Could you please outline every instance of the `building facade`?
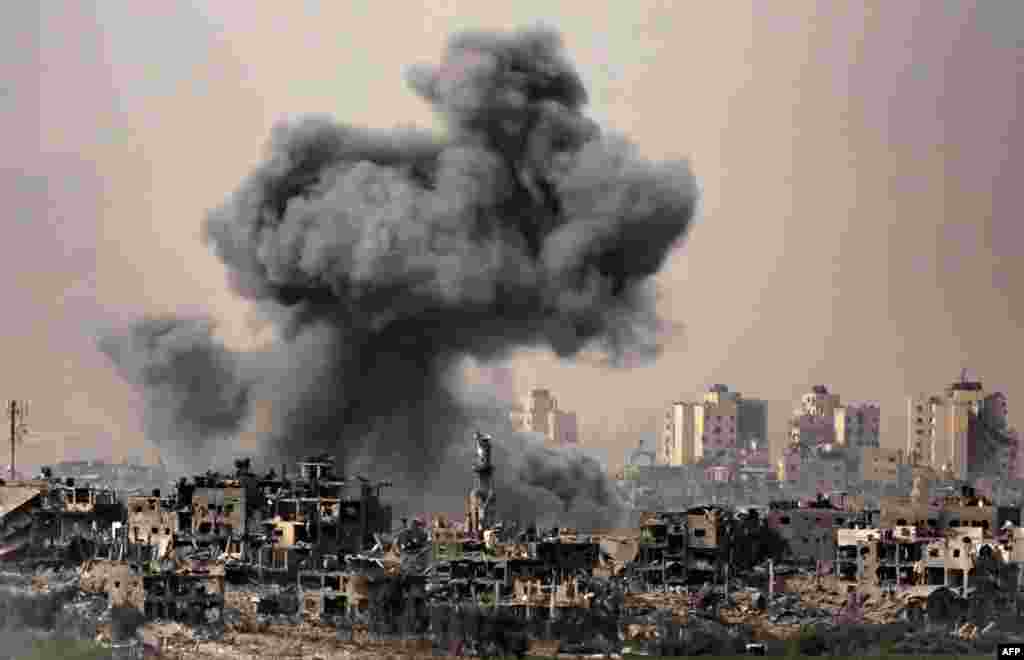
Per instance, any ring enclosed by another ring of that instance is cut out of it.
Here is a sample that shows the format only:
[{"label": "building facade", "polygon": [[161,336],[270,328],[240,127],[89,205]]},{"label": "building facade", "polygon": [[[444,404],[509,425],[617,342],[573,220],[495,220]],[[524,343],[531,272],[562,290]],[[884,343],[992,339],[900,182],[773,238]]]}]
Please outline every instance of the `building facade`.
[{"label": "building facade", "polygon": [[946,439],[945,408],[942,398],[934,395],[918,395],[907,398],[908,435],[907,439],[906,454],[912,464],[932,467],[939,464],[936,460],[935,445],[942,446],[948,444]]},{"label": "building facade", "polygon": [[561,447],[570,447],[579,445],[579,438],[577,417],[575,412],[564,411],[556,409],[549,414],[549,443]]},{"label": "building facade", "polygon": [[831,451],[836,444],[836,438],[834,422],[832,418],[803,413],[790,419],[790,444],[797,445],[813,451]]},{"label": "building facade", "polygon": [[837,441],[835,424],[836,412],[842,405],[839,395],[830,393],[825,385],[815,385],[810,391],[802,396],[798,407],[794,410],[789,422],[789,434],[790,444],[798,445],[813,452],[824,451],[831,451]]},{"label": "building facade", "polygon": [[804,415],[829,419],[834,418],[835,409],[841,406],[840,396],[829,392],[825,385],[815,385],[811,391],[801,396],[800,407],[795,410],[795,417]]},{"label": "building facade", "polygon": [[1024,480],[1024,443],[1019,432],[1015,429],[1009,429],[1008,432],[1011,442],[1011,446],[1009,466],[1009,479],[1014,480]]},{"label": "building facade", "polygon": [[740,481],[752,485],[759,485],[776,480],[776,472],[771,463],[770,453],[766,443],[759,443],[752,439],[747,446],[738,448],[737,474]]},{"label": "building facade", "polygon": [[959,381],[950,384],[940,395],[916,395],[907,398],[907,415],[908,419],[906,454],[910,463],[932,467],[948,478],[967,480],[972,474],[983,473],[1012,479],[1020,470],[1020,449],[1014,431],[1008,427],[1008,400],[1003,393],[986,394],[981,382],[968,379],[965,371]]},{"label": "building facade", "polygon": [[689,465],[695,463],[703,454],[703,444],[695,441],[695,422],[696,408],[695,404],[683,402],[674,402],[669,406],[656,457],[656,463],[660,465]]},{"label": "building facade", "polygon": [[868,447],[876,448],[880,447],[880,407],[875,404],[849,404],[836,407],[834,411],[835,439],[837,446],[844,448],[856,449]]},{"label": "building facade", "polygon": [[740,393],[732,391],[725,385],[715,384],[705,392],[700,402],[676,401],[669,405],[659,439],[656,454],[658,465],[683,465],[696,463],[703,460],[726,466],[735,466],[742,450],[752,442],[759,444],[764,443],[766,431],[766,404],[761,400],[744,398]]},{"label": "building facade", "polygon": [[557,400],[548,389],[537,388],[530,391],[522,403],[511,410],[509,417],[514,429],[521,432],[537,433],[543,435],[546,446],[553,447],[579,446],[579,426],[576,413],[560,409]]},{"label": "building facade", "polygon": [[864,447],[859,450],[859,477],[861,481],[895,484],[900,483],[900,466],[904,461],[903,450],[894,450],[875,447]]},{"label": "building facade", "polygon": [[703,402],[695,406],[695,440],[702,446],[702,453],[705,458],[728,465],[735,462],[738,436],[739,404],[739,393],[729,391],[724,385],[715,385],[704,394]]}]

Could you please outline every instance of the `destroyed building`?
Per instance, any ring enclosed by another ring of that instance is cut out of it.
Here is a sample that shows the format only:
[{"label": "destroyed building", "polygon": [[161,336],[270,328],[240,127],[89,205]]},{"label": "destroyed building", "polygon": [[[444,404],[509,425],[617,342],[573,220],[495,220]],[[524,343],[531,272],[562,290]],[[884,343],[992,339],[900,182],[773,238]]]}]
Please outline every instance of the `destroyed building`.
[{"label": "destroyed building", "polygon": [[659,514],[650,513],[642,516],[640,524],[640,541],[639,552],[636,558],[637,570],[643,585],[652,588],[663,587],[667,588],[686,584],[687,572],[687,554],[689,527],[687,513],[669,513]]},{"label": "destroyed building", "polygon": [[832,560],[835,553],[835,529],[845,526],[849,517],[845,512],[822,506],[798,506],[792,508],[776,509],[769,512],[768,519],[769,526],[778,531],[787,542],[789,547],[789,557],[795,561],[812,562]]},{"label": "destroyed building", "polygon": [[31,542],[33,533],[38,530],[34,528],[35,518],[32,513],[39,509],[43,490],[27,486],[6,486],[0,486],[0,559],[5,558]]},{"label": "destroyed building", "polygon": [[111,526],[123,518],[121,503],[113,490],[92,485],[76,484],[73,478],[61,480],[50,477],[39,479],[0,483],[0,502],[5,530],[3,545],[5,554],[12,556],[22,552],[46,547],[67,548],[72,544],[107,547],[112,541]]},{"label": "destroyed building", "polygon": [[[168,494],[127,495],[123,500],[123,518],[107,524],[113,541],[82,566],[82,588],[106,594],[109,602],[138,612],[145,620],[162,619],[194,624],[220,621],[230,598],[252,600],[253,615],[272,616],[294,599],[304,621],[345,626],[368,620],[432,621],[432,608],[470,604],[498,609],[522,621],[563,620],[592,611],[596,579],[625,588],[629,607],[647,607],[637,598],[660,597],[677,612],[704,611],[738,578],[750,581],[760,560],[758,530],[769,530],[785,543],[767,577],[774,590],[785,588],[778,576],[794,564],[817,564],[817,572],[857,589],[998,589],[1011,596],[1024,588],[1024,533],[1016,527],[1021,512],[964,489],[956,497],[919,480],[911,497],[882,497],[876,510],[865,508],[865,498],[842,492],[808,501],[780,501],[741,508],[708,505],[640,514],[636,527],[619,530],[539,529],[504,523],[493,516],[494,491],[488,437],[478,435],[474,485],[469,494],[466,524],[454,525],[444,516],[403,521],[392,530],[390,508],[379,499],[387,483],[337,476],[330,457],[312,457],[300,463],[295,473],[254,475],[246,462],[238,462],[233,476],[209,473],[178,482]],[[59,513],[68,534],[74,534],[76,515],[99,521],[96,512],[108,497],[98,488],[77,493],[74,482],[53,480],[4,486],[0,529],[5,547],[18,539],[39,537],[47,508]]]},{"label": "destroyed building", "polygon": [[271,493],[262,523],[267,532],[256,550],[257,567],[260,572],[283,572],[292,576],[301,561],[316,561],[324,556],[339,557],[374,546],[376,534],[390,534],[392,525],[392,508],[381,502],[381,490],[392,485],[385,481],[372,482],[362,477],[344,478],[335,475],[333,460],[323,455],[300,464],[300,477],[293,481],[285,481],[276,491]]},{"label": "destroyed building", "polygon": [[[916,484],[914,496],[906,498],[883,498],[879,528],[838,530],[835,574],[844,579],[889,587],[910,585],[962,587],[965,593],[971,578],[992,578],[1000,589],[1015,593],[1024,589],[1022,556],[1017,548],[1022,531],[1012,521],[1015,513],[1007,507],[994,507],[988,498],[976,496],[970,488],[965,487],[961,496],[927,497],[927,490]],[[979,574],[978,558],[993,562],[991,575]]]},{"label": "destroyed building", "polygon": [[489,437],[479,433],[475,436],[478,452],[474,468],[475,484],[467,499],[467,524],[456,528],[444,515],[435,515],[428,530],[420,520],[403,521],[403,527],[395,536],[382,529],[372,533],[375,547],[347,545],[327,562],[309,564],[298,572],[297,583],[305,616],[324,620],[364,612],[380,590],[395,589],[408,608],[418,612],[431,603],[475,602],[491,604],[525,616],[542,608],[566,609],[587,607],[589,597],[580,584],[600,566],[602,555],[599,542],[572,529],[554,529],[544,533],[531,529],[515,535],[513,525],[505,527],[493,518],[494,497]]}]

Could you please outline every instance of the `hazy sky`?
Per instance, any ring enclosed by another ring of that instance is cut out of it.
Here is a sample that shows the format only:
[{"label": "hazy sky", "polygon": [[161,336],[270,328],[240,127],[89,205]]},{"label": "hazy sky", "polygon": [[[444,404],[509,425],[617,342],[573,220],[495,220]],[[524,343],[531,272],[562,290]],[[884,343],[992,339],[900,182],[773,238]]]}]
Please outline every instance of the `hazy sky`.
[{"label": "hazy sky", "polygon": [[[1018,1],[788,2],[449,2],[352,2],[291,2],[214,3],[64,2],[6,3],[0,11],[0,108],[5,156],[0,162],[0,192],[7,205],[1,266],[6,295],[0,392],[33,400],[31,425],[40,430],[79,431],[100,455],[141,445],[138,399],[94,349],[92,334],[149,312],[213,311],[237,342],[246,336],[246,307],[228,292],[222,267],[199,240],[200,219],[229,193],[258,159],[272,123],[286,115],[327,112],[344,121],[383,127],[433,121],[427,106],[404,87],[402,68],[418,61],[436,61],[449,33],[463,28],[514,27],[541,21],[559,27],[591,93],[591,115],[606,127],[630,134],[649,158],[689,157],[703,189],[702,211],[694,229],[660,278],[666,315],[686,325],[686,333],[651,367],[620,374],[531,354],[515,361],[528,380],[553,388],[564,406],[578,411],[585,425],[655,412],[671,399],[692,398],[708,383],[719,382],[772,401],[770,429],[782,433],[791,402],[812,384],[824,383],[847,399],[879,401],[884,411],[884,444],[903,446],[903,397],[910,391],[939,390],[966,366],[989,387],[1024,398],[1024,245],[1023,206],[1024,4]],[[52,461],[46,446],[36,446],[28,460]]]}]

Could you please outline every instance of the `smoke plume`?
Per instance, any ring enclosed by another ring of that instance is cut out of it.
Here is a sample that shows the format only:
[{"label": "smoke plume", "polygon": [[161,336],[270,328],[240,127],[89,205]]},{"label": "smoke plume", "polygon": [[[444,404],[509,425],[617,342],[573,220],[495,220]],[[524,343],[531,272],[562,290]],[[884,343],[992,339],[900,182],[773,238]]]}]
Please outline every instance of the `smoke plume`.
[{"label": "smoke plume", "polygon": [[214,337],[214,323],[204,319],[163,319],[145,319],[123,334],[109,334],[100,338],[100,348],[117,366],[119,372],[128,380],[142,389],[146,403],[145,428],[148,438],[160,447],[175,449],[171,460],[180,462],[183,456],[188,457],[191,469],[212,460],[210,440],[234,433],[246,419],[252,379],[244,374],[242,356],[230,351]]},{"label": "smoke plume", "polygon": [[[507,33],[469,32],[451,37],[439,65],[410,68],[406,81],[444,120],[443,136],[414,129],[370,130],[315,116],[281,123],[273,129],[265,159],[205,221],[205,239],[228,268],[231,285],[238,294],[272,311],[278,342],[263,352],[235,353],[218,344],[206,321],[148,320],[123,336],[108,338],[102,346],[129,380],[149,391],[148,425],[166,450],[199,460],[227,436],[248,431],[252,401],[271,406],[273,423],[266,433],[264,451],[283,459],[329,450],[348,468],[360,457],[421,485],[438,472],[453,445],[461,445],[480,411],[458,396],[459,363],[468,356],[486,364],[523,347],[547,347],[567,359],[595,347],[614,363],[656,356],[665,328],[653,311],[654,295],[650,280],[688,229],[697,201],[697,187],[686,162],[649,163],[623,138],[603,135],[582,112],[587,100],[582,80],[565,57],[559,35],[544,27]],[[546,450],[521,458],[524,478],[565,503],[583,496],[599,503],[607,497],[601,488],[578,485],[592,468]]]}]

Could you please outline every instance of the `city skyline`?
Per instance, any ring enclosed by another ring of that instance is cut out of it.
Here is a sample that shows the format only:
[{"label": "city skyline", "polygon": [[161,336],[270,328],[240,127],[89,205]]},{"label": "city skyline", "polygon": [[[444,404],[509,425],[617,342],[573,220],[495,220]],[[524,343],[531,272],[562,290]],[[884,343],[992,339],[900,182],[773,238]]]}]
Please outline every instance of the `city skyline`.
[{"label": "city skyline", "polygon": [[[662,401],[719,381],[768,401],[769,437],[800,392],[821,381],[840,394],[881,402],[883,445],[904,446],[903,397],[941,388],[963,367],[1010,395],[1024,391],[1024,378],[1008,356],[1022,336],[1024,237],[1018,223],[1020,164],[1021,47],[1006,26],[1024,23],[1018,3],[871,3],[857,8],[807,2],[780,11],[755,5],[662,9],[651,3],[619,8],[528,2],[489,10],[455,2],[395,17],[370,4],[362,10],[309,5],[282,24],[271,6],[152,9],[87,5],[14,7],[4,22],[8,92],[0,98],[9,126],[32,126],[11,136],[12,163],[1,172],[0,189],[11,202],[8,239],[21,248],[3,265],[16,313],[6,321],[3,391],[35,402],[33,428],[62,429],[110,446],[87,448],[120,456],[145,445],[138,398],[95,349],[94,334],[149,313],[213,312],[234,344],[255,343],[251,309],[224,286],[225,271],[198,237],[200,221],[258,156],[258,145],[281,116],[324,111],[347,121],[383,127],[410,119],[429,127],[431,112],[395,81],[405,63],[433,58],[450,32],[465,27],[509,27],[544,20],[560,29],[592,95],[588,113],[612,128],[627,131],[649,158],[690,158],[703,193],[698,223],[658,279],[664,315],[684,328],[654,365],[623,372],[528,352],[513,357],[512,368],[558,392],[563,406],[580,414],[581,430],[608,414],[612,428],[661,412]],[[396,37],[390,50],[376,49],[382,24]]]}]

